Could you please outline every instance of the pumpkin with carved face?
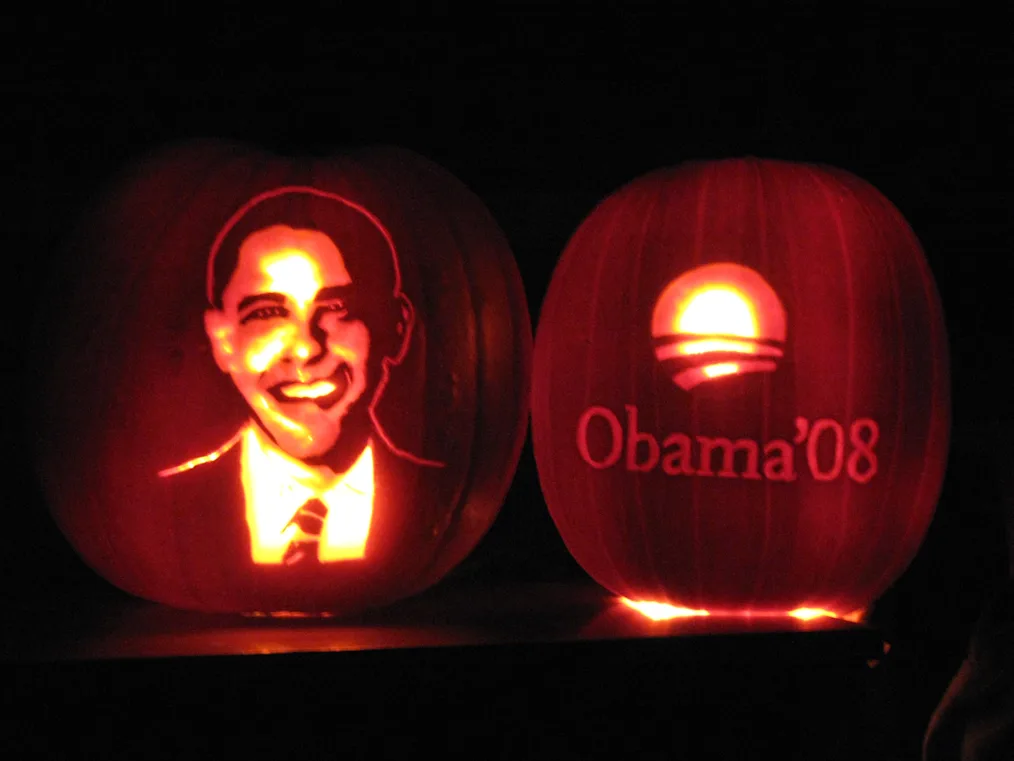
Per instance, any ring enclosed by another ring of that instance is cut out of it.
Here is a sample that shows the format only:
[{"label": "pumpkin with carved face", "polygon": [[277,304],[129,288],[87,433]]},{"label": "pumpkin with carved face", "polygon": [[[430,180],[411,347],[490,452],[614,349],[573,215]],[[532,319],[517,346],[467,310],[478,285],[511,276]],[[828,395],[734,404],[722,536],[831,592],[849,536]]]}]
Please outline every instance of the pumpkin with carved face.
[{"label": "pumpkin with carved face", "polygon": [[751,159],[692,164],[648,174],[612,194],[585,219],[562,254],[540,313],[533,372],[533,443],[541,484],[553,518],[573,556],[599,583],[653,615],[858,616],[910,563],[932,519],[944,472],[949,427],[949,384],[946,332],[933,278],[918,242],[900,213],[871,185],[839,169]]},{"label": "pumpkin with carved face", "polygon": [[84,559],[109,581],[136,595],[186,608],[253,613],[349,613],[411,595],[435,583],[468,554],[496,516],[519,456],[526,425],[531,329],[517,267],[503,235],[480,201],[446,171],[406,150],[375,149],[344,158],[298,159],[270,156],[243,146],[204,142],[169,148],[138,164],[102,197],[75,236],[64,260],[53,308],[42,316],[45,370],[38,452],[42,481],[57,523]]}]

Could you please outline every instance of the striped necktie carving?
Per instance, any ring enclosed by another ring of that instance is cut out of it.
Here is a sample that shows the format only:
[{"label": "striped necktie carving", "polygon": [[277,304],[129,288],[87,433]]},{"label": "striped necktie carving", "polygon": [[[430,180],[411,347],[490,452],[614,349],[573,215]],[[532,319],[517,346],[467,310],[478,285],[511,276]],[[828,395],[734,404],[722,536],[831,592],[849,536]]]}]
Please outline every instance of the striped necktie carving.
[{"label": "striped necktie carving", "polygon": [[317,562],[317,549],[324,521],[329,509],[318,499],[314,498],[309,500],[297,510],[285,528],[293,524],[297,525],[297,530],[283,557],[283,564],[290,565],[303,562]]}]

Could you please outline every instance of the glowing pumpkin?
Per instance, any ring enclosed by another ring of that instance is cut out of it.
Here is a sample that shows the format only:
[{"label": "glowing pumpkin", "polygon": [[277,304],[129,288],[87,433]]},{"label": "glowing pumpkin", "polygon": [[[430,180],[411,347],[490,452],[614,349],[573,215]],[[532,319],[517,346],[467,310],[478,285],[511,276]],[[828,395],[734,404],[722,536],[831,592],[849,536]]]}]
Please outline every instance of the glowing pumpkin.
[{"label": "glowing pumpkin", "polygon": [[622,188],[599,205],[574,233],[553,275],[536,334],[532,402],[534,452],[548,508],[571,553],[594,579],[654,618],[675,615],[857,616],[908,566],[929,526],[943,477],[949,433],[949,379],[945,327],[935,286],[919,244],[899,212],[870,185],[841,170],[751,159],[694,164],[652,173]]},{"label": "glowing pumpkin", "polygon": [[63,262],[66,275],[47,309],[43,338],[48,371],[43,388],[39,448],[40,475],[56,520],[74,547],[97,572],[127,592],[177,606],[214,611],[347,613],[407,596],[436,582],[469,553],[493,521],[517,464],[527,421],[531,331],[522,284],[505,238],[480,201],[446,171],[406,150],[374,149],[348,158],[290,159],[269,156],[245,147],[206,142],[178,146],[151,157],[116,184],[91,213]]}]

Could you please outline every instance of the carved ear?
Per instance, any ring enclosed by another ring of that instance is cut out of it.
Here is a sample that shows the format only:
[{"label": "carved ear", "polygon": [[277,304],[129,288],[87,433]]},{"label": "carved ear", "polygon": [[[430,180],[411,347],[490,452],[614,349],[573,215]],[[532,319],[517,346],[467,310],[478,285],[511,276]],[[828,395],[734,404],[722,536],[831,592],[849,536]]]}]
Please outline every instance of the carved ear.
[{"label": "carved ear", "polygon": [[233,340],[233,326],[224,313],[215,309],[207,309],[204,314],[204,320],[205,330],[211,345],[213,355],[216,363],[222,372],[231,373],[232,361],[235,351]]},{"label": "carved ear", "polygon": [[404,294],[397,294],[395,305],[398,312],[398,316],[395,328],[397,336],[392,345],[394,350],[388,358],[392,364],[400,363],[408,349],[415,318],[413,305]]}]

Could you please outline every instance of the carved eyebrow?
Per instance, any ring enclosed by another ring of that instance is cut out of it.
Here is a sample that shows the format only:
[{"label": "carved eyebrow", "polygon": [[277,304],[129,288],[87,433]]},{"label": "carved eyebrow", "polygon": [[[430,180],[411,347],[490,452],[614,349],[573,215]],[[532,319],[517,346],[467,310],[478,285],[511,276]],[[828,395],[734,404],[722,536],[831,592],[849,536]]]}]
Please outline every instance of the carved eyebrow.
[{"label": "carved eyebrow", "polygon": [[287,298],[282,294],[270,292],[250,295],[241,299],[237,306],[237,312],[241,311],[246,307],[263,300],[277,304],[284,304]]},{"label": "carved eyebrow", "polygon": [[332,299],[347,299],[350,293],[355,289],[350,285],[337,285],[335,286],[328,286],[319,290],[315,296],[314,301],[324,301]]}]

